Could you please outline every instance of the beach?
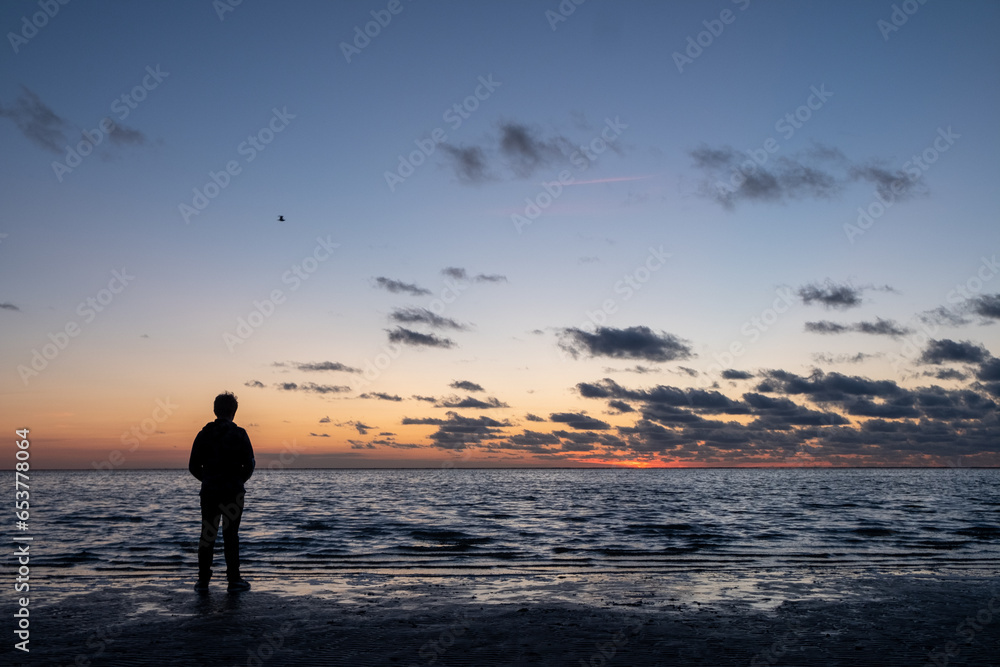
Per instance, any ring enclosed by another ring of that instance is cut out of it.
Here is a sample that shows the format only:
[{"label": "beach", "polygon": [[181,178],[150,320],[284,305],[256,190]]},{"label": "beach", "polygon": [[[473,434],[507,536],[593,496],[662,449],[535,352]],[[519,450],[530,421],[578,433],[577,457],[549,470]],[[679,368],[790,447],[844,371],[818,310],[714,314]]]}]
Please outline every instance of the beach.
[{"label": "beach", "polygon": [[[994,571],[941,573],[844,568],[804,568],[793,571],[592,573],[585,575],[361,575],[254,579],[252,592],[231,595],[218,580],[208,594],[197,594],[185,578],[112,577],[105,579],[44,580],[32,608],[30,654],[3,647],[4,664],[93,665],[522,665],[1000,665],[1000,592]],[[59,590],[63,593],[48,605],[44,597]]]}]

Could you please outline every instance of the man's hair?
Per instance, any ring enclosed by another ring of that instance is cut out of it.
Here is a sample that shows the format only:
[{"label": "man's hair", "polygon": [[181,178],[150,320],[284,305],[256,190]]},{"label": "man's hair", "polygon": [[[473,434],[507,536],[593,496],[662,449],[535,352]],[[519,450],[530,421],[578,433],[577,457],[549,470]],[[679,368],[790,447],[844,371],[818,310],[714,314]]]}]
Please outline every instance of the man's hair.
[{"label": "man's hair", "polygon": [[220,394],[215,398],[214,405],[214,412],[217,418],[230,418],[234,417],[238,407],[237,397],[231,392],[225,392]]}]

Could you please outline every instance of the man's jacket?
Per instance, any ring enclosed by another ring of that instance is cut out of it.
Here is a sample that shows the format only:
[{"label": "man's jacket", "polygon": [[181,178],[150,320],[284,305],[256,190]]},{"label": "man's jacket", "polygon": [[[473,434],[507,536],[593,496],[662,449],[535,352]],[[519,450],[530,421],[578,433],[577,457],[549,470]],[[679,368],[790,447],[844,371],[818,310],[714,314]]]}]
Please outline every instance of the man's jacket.
[{"label": "man's jacket", "polygon": [[196,437],[193,444],[189,464],[189,472],[202,482],[201,495],[224,496],[234,496],[245,491],[244,483],[250,478],[255,468],[255,460],[250,440],[246,431],[229,421],[218,419],[205,425]]}]

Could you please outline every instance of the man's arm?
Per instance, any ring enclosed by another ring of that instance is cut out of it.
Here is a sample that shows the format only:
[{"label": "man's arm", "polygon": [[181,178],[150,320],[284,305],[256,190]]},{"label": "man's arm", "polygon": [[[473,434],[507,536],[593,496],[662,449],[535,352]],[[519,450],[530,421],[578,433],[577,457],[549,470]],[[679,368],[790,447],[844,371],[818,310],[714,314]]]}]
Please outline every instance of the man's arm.
[{"label": "man's arm", "polygon": [[245,444],[244,477],[243,482],[246,482],[252,475],[255,469],[255,459],[251,443],[248,434],[244,431]]},{"label": "man's arm", "polygon": [[202,433],[199,433],[196,437],[192,446],[191,454],[189,460],[189,472],[201,482],[203,479],[203,443],[199,441],[202,439]]}]

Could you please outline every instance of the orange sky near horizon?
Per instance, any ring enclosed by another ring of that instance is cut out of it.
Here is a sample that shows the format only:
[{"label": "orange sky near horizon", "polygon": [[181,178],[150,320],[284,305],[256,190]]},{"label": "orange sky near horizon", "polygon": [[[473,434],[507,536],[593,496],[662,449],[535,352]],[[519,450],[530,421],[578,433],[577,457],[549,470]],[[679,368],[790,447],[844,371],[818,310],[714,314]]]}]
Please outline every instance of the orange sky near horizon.
[{"label": "orange sky near horizon", "polygon": [[[701,463],[684,458],[652,455],[641,457],[622,451],[618,457],[576,456],[569,452],[559,457],[522,455],[512,452],[486,452],[473,445],[461,450],[439,449],[428,438],[435,426],[399,424],[401,414],[410,412],[389,401],[366,401],[369,409],[352,421],[389,425],[377,433],[392,432],[395,442],[419,444],[420,448],[353,448],[351,444],[370,440],[375,431],[362,438],[355,427],[331,417],[331,423],[319,424],[315,414],[335,415],[347,401],[343,399],[326,400],[290,394],[265,400],[250,388],[242,389],[236,423],[248,430],[260,468],[382,468],[519,467],[626,467],[630,468],[741,467],[817,467],[871,465],[871,461],[840,456],[835,462],[803,453],[791,458],[749,456],[737,462]],[[123,470],[134,469],[185,468],[195,434],[212,419],[211,404],[215,393],[210,393],[182,400],[170,395],[150,401],[136,397],[123,398],[115,411],[97,394],[77,396],[76,410],[66,410],[66,405],[53,403],[47,411],[19,396],[11,402],[27,416],[16,428],[29,427],[33,469]],[[946,466],[955,464],[945,459],[918,454],[904,461],[885,461],[884,465]],[[996,457],[981,456],[965,460],[962,466],[998,466]],[[504,410],[519,429],[539,426],[514,417],[511,410]],[[602,415],[613,426],[627,426],[629,420]],[[749,422],[746,415],[732,415],[731,422]],[[534,430],[547,434],[557,429],[544,425]],[[330,437],[310,435],[325,431]],[[0,468],[12,469],[12,462]]]}]

